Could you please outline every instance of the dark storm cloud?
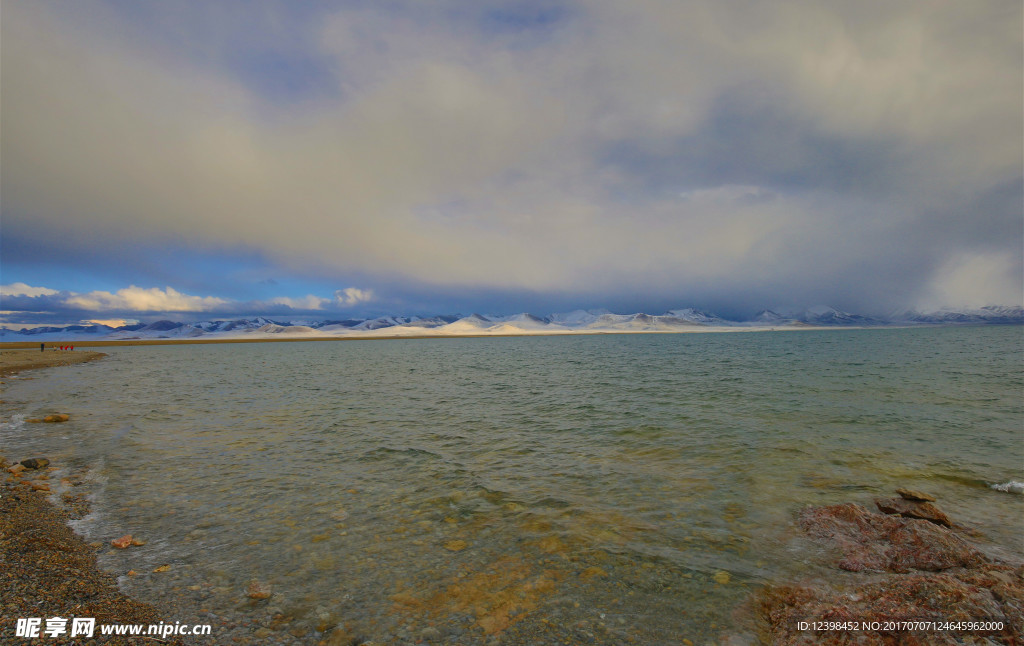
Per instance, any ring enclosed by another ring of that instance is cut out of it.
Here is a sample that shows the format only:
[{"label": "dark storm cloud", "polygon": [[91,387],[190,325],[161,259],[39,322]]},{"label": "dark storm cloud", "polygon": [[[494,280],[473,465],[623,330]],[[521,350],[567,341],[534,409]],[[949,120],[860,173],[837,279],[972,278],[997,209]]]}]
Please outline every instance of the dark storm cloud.
[{"label": "dark storm cloud", "polygon": [[[66,267],[122,266],[125,285],[169,285],[209,301],[251,302],[241,284],[259,281],[242,270],[210,272],[218,286],[206,288],[197,271],[177,278],[174,257],[138,253],[167,244],[205,254],[218,249],[261,257],[274,276],[325,280],[374,293],[378,305],[428,304],[435,313],[475,302],[494,310],[546,309],[556,301],[652,310],[651,304],[713,304],[737,311],[783,302],[881,309],[903,305],[1021,301],[1022,50],[1019,2],[747,2],[641,0],[637,2],[484,2],[468,10],[461,3],[352,3],[325,5],[206,3],[164,4],[9,2],[3,20],[3,215],[5,263],[21,263],[17,281],[31,281],[28,268],[55,235],[61,235]],[[298,309],[334,297],[294,291],[275,298]]]}]

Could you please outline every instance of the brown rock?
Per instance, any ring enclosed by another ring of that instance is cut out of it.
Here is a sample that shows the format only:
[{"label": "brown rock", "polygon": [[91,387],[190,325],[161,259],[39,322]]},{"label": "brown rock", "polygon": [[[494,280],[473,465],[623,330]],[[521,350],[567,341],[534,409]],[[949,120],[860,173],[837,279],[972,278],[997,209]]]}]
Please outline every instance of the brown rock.
[{"label": "brown rock", "polygon": [[23,467],[30,469],[37,469],[45,467],[49,464],[49,460],[45,458],[34,458],[30,459],[24,460],[20,463]]},{"label": "brown rock", "polygon": [[272,595],[272,592],[270,584],[253,580],[248,586],[246,594],[249,598],[258,600],[267,599]]},{"label": "brown rock", "polygon": [[846,504],[806,509],[800,514],[799,523],[806,533],[815,538],[826,539],[843,553],[837,567],[848,571],[879,570],[906,572],[912,569],[934,571],[960,566],[970,566],[986,560],[980,553],[950,531],[931,523],[921,520],[876,514],[857,504]]},{"label": "brown rock", "polygon": [[116,539],[111,540],[111,545],[116,548],[121,549],[125,549],[133,544],[133,537],[129,534]]},{"label": "brown rock", "polygon": [[[773,644],[848,644],[852,643],[889,644],[962,643],[951,641],[917,641],[908,633],[876,633],[874,641],[856,642],[846,639],[850,635],[827,631],[799,631],[797,623],[811,618],[825,622],[945,621],[962,618],[966,619],[1002,622],[1003,630],[996,635],[985,634],[997,643],[1017,643],[1020,627],[1006,611],[1012,609],[1011,604],[1001,605],[988,590],[947,574],[915,574],[904,576],[893,576],[881,581],[856,585],[844,590],[825,587],[782,586],[769,588],[761,597],[761,613],[770,626]],[[898,637],[911,638],[902,641]]]},{"label": "brown rock", "polygon": [[953,523],[946,514],[930,503],[901,498],[894,498],[885,500],[878,499],[874,502],[881,512],[888,514],[897,514],[909,518],[917,518],[948,527],[952,527]]},{"label": "brown rock", "polygon": [[130,544],[133,546],[142,546],[146,545],[146,541],[133,537]]},{"label": "brown rock", "polygon": [[896,493],[900,495],[903,499],[916,501],[931,502],[935,502],[936,498],[928,494],[914,490],[902,488],[896,489]]},{"label": "brown rock", "polygon": [[49,423],[59,423],[68,421],[70,417],[66,414],[52,414],[44,417],[42,422]]},{"label": "brown rock", "polygon": [[331,631],[321,643],[327,646],[347,646],[352,643],[354,643],[357,638],[343,627],[342,626],[338,626]]},{"label": "brown rock", "polygon": [[26,469],[25,465],[20,464],[16,464],[11,466],[7,469],[10,473],[14,474],[18,474]]},{"label": "brown rock", "polygon": [[49,492],[50,490],[48,483],[37,481],[33,481],[29,483],[32,489],[38,491]]},{"label": "brown rock", "polygon": [[456,552],[464,550],[468,545],[466,541],[462,540],[452,540],[447,542],[442,546],[447,550]]}]

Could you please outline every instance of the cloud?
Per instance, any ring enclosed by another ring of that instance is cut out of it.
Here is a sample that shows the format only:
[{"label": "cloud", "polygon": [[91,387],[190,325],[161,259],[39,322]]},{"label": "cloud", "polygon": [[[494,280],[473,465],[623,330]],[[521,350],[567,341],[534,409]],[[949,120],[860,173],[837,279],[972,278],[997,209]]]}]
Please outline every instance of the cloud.
[{"label": "cloud", "polygon": [[[998,210],[951,214],[947,205],[965,195],[983,196],[1021,178],[1021,6],[1008,2],[864,3],[792,1],[759,5],[718,0],[611,2],[562,2],[556,14],[541,21],[515,3],[489,2],[472,9],[452,3],[371,3],[293,16],[291,4],[269,4],[267,22],[210,7],[134,18],[101,1],[73,11],[62,3],[9,3],[4,9],[4,227],[18,238],[44,240],[57,230],[99,255],[116,257],[139,241],[169,240],[202,248],[241,247],[264,254],[282,268],[315,276],[367,276],[377,284],[408,284],[425,290],[689,298],[729,297],[746,305],[825,300],[850,309],[930,294],[934,272],[973,248],[1020,257],[1019,183]],[[238,61],[267,59],[300,61],[319,90],[289,90],[289,84],[238,72]],[[203,308],[218,304],[157,293],[83,295],[81,303],[104,307],[148,302]],[[329,304],[310,295],[269,301],[283,307],[322,309]],[[355,291],[329,301],[350,306],[369,300]],[[969,245],[949,218],[970,219]]]},{"label": "cloud", "polygon": [[[351,287],[335,291],[333,299],[309,295],[300,298],[276,297],[265,300],[239,301],[210,296],[199,296],[182,293],[172,288],[144,288],[133,286],[113,292],[99,291],[78,293],[16,283],[2,287],[4,319],[20,322],[39,315],[62,320],[81,320],[107,324],[111,321],[129,318],[150,319],[157,317],[201,313],[210,318],[252,315],[278,315],[348,311],[354,306],[367,303],[375,299],[372,290]],[[104,313],[120,315],[108,318],[95,316]]]},{"label": "cloud", "polygon": [[351,287],[335,291],[334,296],[334,300],[339,304],[345,306],[368,302],[374,300],[374,295],[372,290]]},{"label": "cloud", "polygon": [[212,297],[199,297],[181,293],[170,287],[164,289],[156,288],[141,288],[133,285],[113,293],[102,291],[95,291],[84,294],[73,294],[64,299],[65,306],[93,312],[114,311],[155,312],[208,312],[223,306],[228,302],[223,299]]},{"label": "cloud", "polygon": [[1006,253],[988,253],[977,252],[958,254],[945,263],[936,271],[928,293],[916,305],[926,311],[946,306],[960,306],[979,307],[995,304],[1018,304],[1022,295],[1021,281],[1022,269],[1020,259]]},{"label": "cloud", "polygon": [[323,309],[325,303],[329,303],[329,300],[311,294],[301,298],[283,297],[276,297],[269,300],[269,304],[282,305],[294,309],[317,310]]},{"label": "cloud", "polygon": [[112,318],[114,319],[90,319],[84,322],[88,323],[88,324],[103,325],[110,327],[115,328],[138,323],[137,319]]},{"label": "cloud", "polygon": [[27,296],[32,297],[46,295],[56,295],[58,291],[43,287],[32,287],[24,283],[19,282],[6,285],[0,285],[0,296],[6,297],[17,296]]}]

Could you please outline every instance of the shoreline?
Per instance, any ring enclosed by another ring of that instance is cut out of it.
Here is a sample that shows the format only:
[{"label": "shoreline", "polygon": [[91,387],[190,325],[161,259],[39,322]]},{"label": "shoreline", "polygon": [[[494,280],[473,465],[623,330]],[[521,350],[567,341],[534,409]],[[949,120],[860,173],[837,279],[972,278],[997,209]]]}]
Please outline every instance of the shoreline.
[{"label": "shoreline", "polygon": [[[156,625],[161,623],[163,615],[154,606],[134,600],[119,591],[114,575],[98,568],[96,544],[89,544],[69,527],[70,513],[48,500],[48,492],[35,489],[50,476],[46,468],[32,470],[36,485],[9,471],[10,463],[0,456],[0,466],[9,475],[0,486],[0,557],[4,565],[0,572],[0,623],[4,640],[15,633],[18,619],[41,618],[44,622],[51,617],[72,618],[91,618],[95,620],[95,631],[88,643],[119,644],[161,643],[182,644],[181,640],[146,637],[101,637],[99,625],[132,624]],[[70,638],[69,632],[57,638],[41,636],[47,644],[82,644],[81,638]],[[70,507],[75,497],[65,494]],[[77,500],[78,505],[88,504],[83,500]],[[29,644],[27,638],[17,638]]]},{"label": "shoreline", "polygon": [[[88,643],[127,645],[145,643],[183,644],[180,640],[149,637],[100,636],[98,626],[107,624],[143,624],[147,626],[161,623],[162,615],[156,607],[130,598],[118,589],[114,574],[99,569],[96,558],[101,544],[89,544],[70,527],[69,520],[86,514],[89,502],[82,497],[68,493],[63,496],[64,506],[49,500],[49,477],[56,467],[23,468],[19,461],[10,462],[0,454],[0,470],[7,476],[0,485],[0,602],[0,635],[5,639],[16,632],[18,619],[38,618],[43,620],[39,636],[51,644],[82,644],[81,639],[69,637],[70,630],[60,637],[45,637],[42,632],[47,618],[93,618],[97,629]],[[107,356],[98,352],[39,353],[40,357],[25,351],[0,353],[0,375],[7,377],[29,370],[75,364],[94,360]],[[28,643],[28,637],[15,638]]]},{"label": "shoreline", "polygon": [[41,352],[29,349],[0,347],[0,377],[8,377],[24,371],[60,366],[64,366],[96,360],[108,356],[104,353],[92,351],[83,352],[79,351],[54,351],[50,350]]},{"label": "shoreline", "polygon": [[[80,339],[48,340],[47,345],[69,343],[81,347],[103,347],[240,343],[300,342],[336,341],[369,341],[407,339],[413,340],[432,339],[499,338],[582,336],[634,335],[707,334],[779,332],[837,331],[879,329],[909,329],[904,326],[882,326],[869,328],[857,326],[804,326],[757,327],[697,327],[693,329],[671,330],[634,330],[550,331],[511,333],[409,334],[381,334],[365,333],[344,335],[302,336],[277,335],[248,338],[243,336],[211,338],[194,337],[190,338],[106,339],[84,340]],[[0,350],[21,349],[37,349],[39,341],[1,341]]]}]

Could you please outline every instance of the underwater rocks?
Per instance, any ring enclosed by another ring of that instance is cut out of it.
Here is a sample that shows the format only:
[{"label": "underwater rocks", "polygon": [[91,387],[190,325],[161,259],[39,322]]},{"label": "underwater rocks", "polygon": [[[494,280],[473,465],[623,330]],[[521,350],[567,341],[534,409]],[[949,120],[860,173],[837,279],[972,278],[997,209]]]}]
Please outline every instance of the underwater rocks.
[{"label": "underwater rocks", "polygon": [[271,584],[254,580],[249,583],[246,594],[248,598],[256,600],[262,600],[270,598],[272,594]]},{"label": "underwater rocks", "polygon": [[70,417],[68,414],[50,414],[41,419],[37,418],[31,418],[24,420],[29,423],[60,423],[69,421]]},{"label": "underwater rocks", "polygon": [[20,462],[20,465],[27,469],[38,469],[43,468],[50,464],[49,460],[45,458],[34,458],[30,459],[27,459]]},{"label": "underwater rocks", "polygon": [[[886,516],[852,503],[804,509],[799,515],[798,524],[805,534],[840,552],[834,567],[852,573],[832,578],[829,584],[767,586],[759,595],[757,605],[771,643],[787,645],[806,644],[907,644],[1022,643],[1024,626],[1024,566],[996,562],[982,554],[947,525],[904,514],[902,504],[878,504],[880,509],[897,509]],[[897,503],[932,505],[917,492],[899,489]],[[983,622],[985,627],[958,628],[955,622]],[[936,628],[944,622],[953,622],[954,628]],[[871,630],[849,626],[871,624]],[[936,622],[929,624],[899,622]]]}]

